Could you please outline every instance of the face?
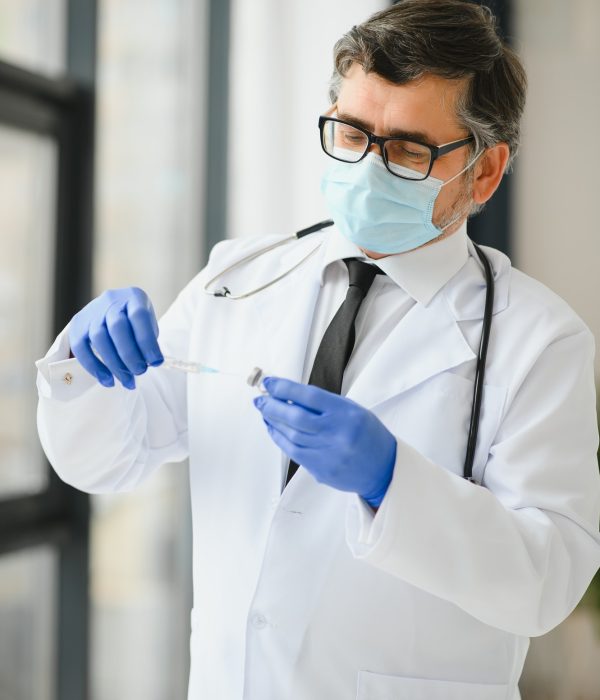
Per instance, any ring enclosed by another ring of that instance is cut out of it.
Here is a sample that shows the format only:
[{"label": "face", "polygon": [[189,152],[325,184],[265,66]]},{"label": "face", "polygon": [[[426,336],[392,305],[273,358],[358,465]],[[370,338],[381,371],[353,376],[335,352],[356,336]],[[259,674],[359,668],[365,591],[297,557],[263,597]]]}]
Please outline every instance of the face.
[{"label": "face", "polygon": [[[413,132],[420,135],[418,139],[432,145],[441,145],[470,136],[458,122],[455,107],[463,85],[462,81],[453,81],[429,75],[404,85],[396,85],[388,82],[374,73],[365,73],[361,66],[354,63],[343,79],[336,106],[338,117],[363,127],[377,135],[386,136],[395,131]],[[470,169],[442,188],[435,202],[432,223],[441,228],[460,215],[458,220],[439,237],[446,237],[458,229],[466,217],[473,201],[473,171]],[[470,153],[468,146],[464,146],[438,158],[434,163],[430,176],[445,181],[459,173],[467,164]],[[365,251],[370,257],[377,258],[384,255]],[[381,155],[379,146],[373,144],[370,148]]]}]

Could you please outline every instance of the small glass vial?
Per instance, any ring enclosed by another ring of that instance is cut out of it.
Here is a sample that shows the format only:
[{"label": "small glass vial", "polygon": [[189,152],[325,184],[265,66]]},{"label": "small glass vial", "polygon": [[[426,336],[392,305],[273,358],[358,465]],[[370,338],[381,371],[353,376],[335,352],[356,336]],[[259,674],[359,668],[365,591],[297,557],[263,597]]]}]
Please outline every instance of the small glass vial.
[{"label": "small glass vial", "polygon": [[262,394],[268,394],[267,390],[263,386],[262,382],[266,375],[261,368],[255,366],[252,370],[247,379],[247,384],[258,389]]}]

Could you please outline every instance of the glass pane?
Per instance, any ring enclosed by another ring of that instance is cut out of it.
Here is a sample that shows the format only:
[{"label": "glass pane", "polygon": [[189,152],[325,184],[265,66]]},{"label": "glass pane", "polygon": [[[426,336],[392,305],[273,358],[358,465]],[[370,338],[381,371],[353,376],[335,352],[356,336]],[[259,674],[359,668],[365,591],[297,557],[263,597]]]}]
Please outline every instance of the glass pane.
[{"label": "glass pane", "polygon": [[53,683],[55,679],[53,659],[55,620],[55,609],[56,555],[49,547],[41,547],[0,557],[0,698],[8,700],[53,700]]},{"label": "glass pane", "polygon": [[0,0],[0,59],[8,62],[17,64],[28,69],[52,75],[63,72],[65,65],[66,0]]},{"label": "glass pane", "polygon": [[47,477],[44,461],[35,426],[37,398],[34,361],[46,352],[50,331],[52,296],[51,282],[54,217],[56,148],[50,139],[0,126],[0,191],[3,197],[0,212],[0,230],[2,234],[2,254],[0,258],[0,498],[39,491],[45,487]]},{"label": "glass pane", "polygon": [[94,700],[113,700],[120,697],[129,700],[157,700],[186,697],[189,660],[189,632],[191,543],[189,529],[189,497],[184,464],[163,466],[150,479],[130,493],[92,496],[93,512],[91,539],[91,565],[92,577],[91,600],[91,684]]}]

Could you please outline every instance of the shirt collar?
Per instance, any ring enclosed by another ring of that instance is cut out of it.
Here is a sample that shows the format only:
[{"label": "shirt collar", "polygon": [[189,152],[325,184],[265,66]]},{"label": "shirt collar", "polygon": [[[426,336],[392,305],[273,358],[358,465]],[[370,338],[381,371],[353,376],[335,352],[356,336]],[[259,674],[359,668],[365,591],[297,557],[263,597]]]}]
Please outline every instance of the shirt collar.
[{"label": "shirt collar", "polygon": [[419,303],[427,305],[435,295],[461,268],[468,260],[467,229],[466,220],[459,230],[448,237],[430,245],[400,254],[394,254],[378,260],[369,259],[356,244],[346,238],[335,227],[330,230],[325,243],[325,249],[322,259],[321,283],[322,285],[325,268],[334,261],[349,257],[354,257],[376,264],[391,279]]}]

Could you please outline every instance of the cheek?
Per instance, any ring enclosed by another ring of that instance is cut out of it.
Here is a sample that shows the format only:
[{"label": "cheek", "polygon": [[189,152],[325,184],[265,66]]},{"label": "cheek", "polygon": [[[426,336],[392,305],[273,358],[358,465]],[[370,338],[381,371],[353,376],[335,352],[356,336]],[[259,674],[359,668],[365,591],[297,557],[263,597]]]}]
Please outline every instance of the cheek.
[{"label": "cheek", "polygon": [[433,214],[434,219],[447,210],[455,203],[461,192],[461,185],[455,181],[453,181],[441,189],[435,201]]},{"label": "cheek", "polygon": [[435,202],[433,214],[434,220],[450,210],[457,205],[462,206],[466,201],[470,201],[472,196],[472,180],[463,175],[454,181],[449,183],[442,188]]}]

